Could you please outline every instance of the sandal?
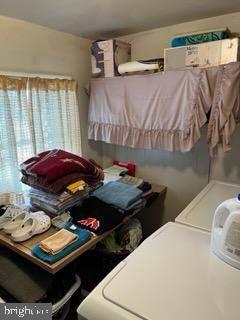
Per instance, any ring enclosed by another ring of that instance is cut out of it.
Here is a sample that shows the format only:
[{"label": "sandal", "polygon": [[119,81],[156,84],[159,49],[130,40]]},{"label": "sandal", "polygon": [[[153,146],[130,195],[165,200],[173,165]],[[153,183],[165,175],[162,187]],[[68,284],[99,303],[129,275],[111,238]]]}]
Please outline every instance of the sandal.
[{"label": "sandal", "polygon": [[25,219],[29,216],[30,213],[26,211],[22,211],[22,212],[18,214],[14,217],[8,222],[4,224],[3,229],[5,233],[10,234],[12,233],[20,227]]},{"label": "sandal", "polygon": [[25,241],[29,239],[35,235],[43,233],[49,229],[51,225],[51,219],[44,212],[40,211],[30,215],[26,220],[24,220],[20,227],[10,235],[13,241],[17,242],[21,242]]},{"label": "sandal", "polygon": [[1,210],[4,210],[4,212],[0,217],[0,229],[2,229],[5,225],[7,223],[10,221],[19,214],[23,212],[23,209],[15,206],[13,205],[6,205],[5,207],[1,207]]}]

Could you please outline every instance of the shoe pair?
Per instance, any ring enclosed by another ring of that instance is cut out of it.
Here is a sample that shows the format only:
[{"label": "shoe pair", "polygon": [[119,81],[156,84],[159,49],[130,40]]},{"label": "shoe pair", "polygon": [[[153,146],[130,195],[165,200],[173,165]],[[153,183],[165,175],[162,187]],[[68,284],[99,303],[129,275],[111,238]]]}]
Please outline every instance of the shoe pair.
[{"label": "shoe pair", "polygon": [[25,210],[17,206],[10,204],[6,205],[2,204],[1,206],[0,204],[0,229],[2,229],[7,222],[8,222],[17,215],[21,213]]},{"label": "shoe pair", "polygon": [[0,218],[0,228],[2,227],[5,233],[10,234],[13,241],[17,242],[21,242],[29,239],[33,236],[42,233],[46,231],[50,228],[51,224],[51,219],[42,211],[30,213],[28,211],[12,206],[8,206],[5,212]]}]

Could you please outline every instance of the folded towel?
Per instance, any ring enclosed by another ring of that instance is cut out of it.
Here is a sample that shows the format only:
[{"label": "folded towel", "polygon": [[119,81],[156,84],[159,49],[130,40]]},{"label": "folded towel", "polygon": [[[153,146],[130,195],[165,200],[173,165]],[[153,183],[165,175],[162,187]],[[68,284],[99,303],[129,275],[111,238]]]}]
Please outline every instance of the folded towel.
[{"label": "folded towel", "polygon": [[77,240],[78,236],[75,234],[67,230],[63,229],[62,229],[51,236],[43,240],[40,244],[40,248],[45,252],[49,254],[56,254],[63,250],[66,247],[72,243]]},{"label": "folded towel", "polygon": [[124,210],[128,210],[131,205],[141,198],[141,196],[143,192],[139,189],[135,187],[116,181],[111,181],[93,192],[93,196],[97,197],[100,200],[106,203],[111,204]]},{"label": "folded towel", "polygon": [[32,250],[32,254],[38,258],[50,264],[52,264],[63,258],[86,243],[91,237],[91,233],[88,231],[78,227],[76,227],[76,230],[71,230],[70,227],[65,228],[72,232],[78,236],[77,240],[72,243],[66,247],[61,251],[58,253],[53,255],[51,254],[46,253],[42,251],[39,245],[36,245]]}]

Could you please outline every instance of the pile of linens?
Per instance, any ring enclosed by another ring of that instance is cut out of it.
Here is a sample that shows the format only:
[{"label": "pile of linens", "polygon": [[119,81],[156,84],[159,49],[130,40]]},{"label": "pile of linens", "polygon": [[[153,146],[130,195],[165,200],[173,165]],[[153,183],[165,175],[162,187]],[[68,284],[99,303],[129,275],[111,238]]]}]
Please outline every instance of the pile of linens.
[{"label": "pile of linens", "polygon": [[110,230],[115,228],[128,216],[132,214],[135,209],[145,207],[150,199],[154,195],[151,184],[137,177],[128,176],[126,171],[122,167],[114,166],[105,170],[108,171],[107,181],[104,181],[104,173],[101,167],[94,162],[62,150],[49,150],[29,159],[21,164],[22,182],[28,184],[31,188],[29,193],[31,205],[35,208],[39,208],[52,216],[52,224],[57,228],[61,230],[44,240],[33,248],[32,253],[40,259],[50,264],[54,263],[85,243],[90,240],[92,234],[100,235]]},{"label": "pile of linens", "polygon": [[103,169],[92,160],[87,160],[72,153],[57,149],[48,151],[43,152],[27,160],[20,165],[20,167],[22,174],[22,182],[32,187],[29,193],[31,203],[33,207],[39,208],[53,215],[57,215],[77,204],[78,204],[93,190],[99,186],[104,177]]},{"label": "pile of linens", "polygon": [[84,200],[81,206],[75,206],[69,210],[74,224],[90,231],[98,235],[102,234],[107,231],[114,228],[123,221],[125,217],[133,213],[137,208],[141,208],[147,205],[149,198],[155,197],[156,195],[152,190],[151,184],[138,178],[127,176],[120,178],[121,181],[110,181],[94,191],[89,198]]},{"label": "pile of linens", "polygon": [[43,240],[37,245],[32,249],[32,254],[42,260],[50,264],[52,264],[63,258],[69,254],[73,251],[80,247],[90,240],[91,236],[90,232],[81,228],[76,227],[69,222],[66,226],[56,233],[49,237]]}]

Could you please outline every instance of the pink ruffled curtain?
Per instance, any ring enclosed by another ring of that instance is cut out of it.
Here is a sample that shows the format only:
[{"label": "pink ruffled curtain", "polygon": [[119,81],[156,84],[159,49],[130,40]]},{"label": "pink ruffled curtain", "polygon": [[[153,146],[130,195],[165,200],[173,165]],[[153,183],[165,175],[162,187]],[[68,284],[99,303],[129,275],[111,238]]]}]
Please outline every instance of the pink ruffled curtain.
[{"label": "pink ruffled curtain", "polygon": [[208,140],[211,156],[215,153],[217,144],[222,144],[224,151],[229,150],[229,141],[239,115],[239,95],[240,63],[232,63],[227,65],[205,69],[197,69],[182,71],[170,71],[149,75],[141,75],[101,79],[94,79],[91,83],[91,92],[89,112],[89,126],[88,135],[89,139],[99,140],[115,144],[148,149],[163,149],[173,151],[189,151],[194,146],[201,136],[200,128],[207,123],[207,114],[211,109],[211,115],[208,127]]}]

